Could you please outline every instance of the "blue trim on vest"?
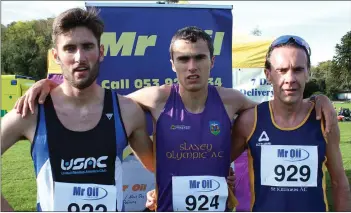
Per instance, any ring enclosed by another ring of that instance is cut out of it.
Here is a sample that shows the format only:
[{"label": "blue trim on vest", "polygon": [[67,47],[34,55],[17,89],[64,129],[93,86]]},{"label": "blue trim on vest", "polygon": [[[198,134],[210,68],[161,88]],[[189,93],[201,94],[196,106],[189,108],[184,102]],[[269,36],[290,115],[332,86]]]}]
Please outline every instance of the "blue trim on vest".
[{"label": "blue trim on vest", "polygon": [[124,131],[124,127],[121,121],[121,116],[120,116],[118,108],[119,108],[119,104],[117,100],[117,95],[115,91],[112,91],[113,101],[113,106],[115,126],[116,135],[115,133],[116,138],[117,148],[117,156],[120,160],[122,163],[123,159],[123,153],[124,149],[127,145],[127,140],[125,137]]},{"label": "blue trim on vest", "polygon": [[[112,90],[113,109],[114,113],[115,129],[116,144],[117,150],[117,156],[120,160],[122,164],[123,160],[123,152],[125,148],[128,144],[127,143],[127,139],[125,134],[124,127],[121,120],[122,120],[122,118],[119,112],[119,103],[117,99],[118,97],[116,92]],[[122,211],[125,211],[125,206],[123,202],[122,207]]]},{"label": "blue trim on vest", "polygon": [[36,207],[37,209],[37,211],[41,212],[42,210],[40,204],[41,203],[37,203]]},{"label": "blue trim on vest", "polygon": [[40,170],[44,164],[49,158],[49,154],[47,138],[47,134],[46,123],[45,118],[44,105],[40,104],[38,113],[40,113],[39,119],[41,119],[37,122],[39,122],[37,132],[33,141],[34,145],[32,152],[32,157],[34,165],[36,176],[38,176]]}]

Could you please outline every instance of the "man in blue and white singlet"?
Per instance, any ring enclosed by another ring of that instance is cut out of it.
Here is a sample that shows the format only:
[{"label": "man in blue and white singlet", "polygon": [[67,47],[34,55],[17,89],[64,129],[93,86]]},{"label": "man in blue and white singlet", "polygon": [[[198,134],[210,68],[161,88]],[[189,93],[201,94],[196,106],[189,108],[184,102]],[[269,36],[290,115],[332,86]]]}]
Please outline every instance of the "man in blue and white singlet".
[{"label": "man in blue and white singlet", "polygon": [[332,196],[334,201],[335,211],[350,211],[350,187],[344,169],[339,145],[340,141],[340,132],[337,122],[333,125],[329,133],[325,134],[325,124],[323,119],[320,121],[315,119],[314,103],[303,99],[303,92],[309,75],[311,51],[308,44],[300,37],[287,35],[277,38],[269,48],[266,58],[265,73],[268,81],[273,84],[274,100],[262,103],[254,108],[243,112],[237,119],[234,125],[232,133],[233,142],[232,151],[232,158],[238,157],[247,146],[249,151],[249,165],[251,189],[251,211],[278,211],[282,212],[293,211],[328,211],[328,205],[326,197],[325,169],[327,168],[331,177],[332,187]]},{"label": "man in blue and white singlet", "polygon": [[[104,49],[100,42],[100,38],[104,28],[104,24],[94,9],[88,11],[78,8],[74,8],[64,12],[55,19],[53,25],[53,54],[56,61],[61,67],[65,82],[52,90],[44,103],[36,106],[35,112],[24,118],[14,110],[5,115],[1,122],[1,154],[23,137],[29,140],[31,144],[31,150],[37,181],[37,211],[123,211],[122,166],[122,154],[129,141],[134,152],[146,168],[153,170],[153,162],[152,142],[147,133],[144,113],[140,106],[127,97],[119,96],[113,91],[104,89],[95,82],[99,72],[99,65],[103,59]],[[2,210],[12,210],[6,200],[2,197]]]}]

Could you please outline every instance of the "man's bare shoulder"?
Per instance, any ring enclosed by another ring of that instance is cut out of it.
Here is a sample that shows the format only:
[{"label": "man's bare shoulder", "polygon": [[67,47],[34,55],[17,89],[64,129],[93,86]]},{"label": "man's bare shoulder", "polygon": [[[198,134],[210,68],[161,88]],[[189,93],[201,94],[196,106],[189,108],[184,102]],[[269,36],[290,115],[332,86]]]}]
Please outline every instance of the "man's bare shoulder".
[{"label": "man's bare shoulder", "polygon": [[131,115],[138,112],[138,111],[142,111],[142,110],[138,104],[130,98],[126,96],[120,95],[118,93],[119,108],[120,106],[121,112],[121,113],[127,115]]},{"label": "man's bare shoulder", "polygon": [[168,98],[171,90],[172,85],[163,84],[165,85],[158,86],[148,87],[142,89],[145,90],[145,93],[152,98],[158,102],[163,102],[167,101]]},{"label": "man's bare shoulder", "polygon": [[242,98],[243,94],[239,91],[235,89],[231,88],[220,87],[216,87],[217,90],[224,104],[229,105],[234,105],[232,104],[238,103],[239,99]]},{"label": "man's bare shoulder", "polygon": [[239,114],[239,116],[235,119],[235,123],[234,124],[240,131],[243,136],[248,137],[251,133],[256,124],[257,117],[256,112],[256,108],[252,108],[247,110],[246,110]]},{"label": "man's bare shoulder", "polygon": [[1,127],[6,134],[8,133],[10,134],[19,135],[20,137],[24,137],[31,141],[32,142],[34,138],[34,135],[36,130],[38,114],[38,106],[36,103],[35,108],[35,109],[33,114],[29,113],[24,117],[19,113],[17,113],[16,109],[13,109],[4,116],[1,120],[2,127]]},{"label": "man's bare shoulder", "polygon": [[171,88],[171,86],[167,85],[160,85],[162,86],[157,86],[147,87],[140,89],[134,92],[127,95],[126,97],[131,98],[142,106],[143,106],[150,110],[156,108],[160,104],[166,102],[169,96]]}]

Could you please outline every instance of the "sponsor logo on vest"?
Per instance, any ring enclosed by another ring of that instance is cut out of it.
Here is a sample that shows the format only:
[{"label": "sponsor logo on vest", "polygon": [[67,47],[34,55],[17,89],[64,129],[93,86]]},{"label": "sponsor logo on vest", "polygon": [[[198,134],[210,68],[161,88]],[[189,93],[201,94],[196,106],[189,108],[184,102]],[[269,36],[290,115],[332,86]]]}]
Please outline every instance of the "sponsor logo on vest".
[{"label": "sponsor logo on vest", "polygon": [[82,197],[83,200],[99,200],[104,198],[108,195],[108,191],[101,187],[88,187],[74,186],[73,189],[73,196],[77,196]]},{"label": "sponsor logo on vest", "polygon": [[172,130],[190,130],[191,128],[191,126],[179,125],[171,125],[170,128]]},{"label": "sponsor logo on vest", "polygon": [[[93,173],[106,172],[107,170],[101,168],[106,168],[107,166],[106,164],[102,162],[108,158],[108,156],[101,156],[98,158],[91,157],[85,158],[79,158],[71,159],[70,161],[66,161],[63,159],[61,159],[61,169],[65,171],[60,173],[64,175],[73,174],[78,174]],[[95,168],[99,168],[100,169],[95,169]]]},{"label": "sponsor logo on vest", "polygon": [[304,149],[298,148],[294,148],[296,149],[278,149],[277,152],[277,157],[280,158],[284,159],[285,161],[294,162],[299,161],[303,161],[309,158],[310,155],[308,151]]},{"label": "sponsor logo on vest", "polygon": [[267,133],[265,132],[267,131],[263,131],[260,136],[258,140],[258,143],[256,143],[256,146],[267,145],[271,145],[270,141],[269,143],[270,140]]},{"label": "sponsor logo on vest", "polygon": [[192,189],[199,189],[198,193],[199,192],[208,192],[218,190],[216,189],[220,188],[220,183],[217,181],[213,179],[210,179],[206,180],[206,179],[201,181],[193,180],[189,180],[189,188]]},{"label": "sponsor logo on vest", "polygon": [[107,118],[108,118],[110,121],[113,115],[113,113],[106,113]]},{"label": "sponsor logo on vest", "polygon": [[213,135],[217,136],[220,132],[220,123],[217,121],[210,121],[209,123],[210,131]]}]

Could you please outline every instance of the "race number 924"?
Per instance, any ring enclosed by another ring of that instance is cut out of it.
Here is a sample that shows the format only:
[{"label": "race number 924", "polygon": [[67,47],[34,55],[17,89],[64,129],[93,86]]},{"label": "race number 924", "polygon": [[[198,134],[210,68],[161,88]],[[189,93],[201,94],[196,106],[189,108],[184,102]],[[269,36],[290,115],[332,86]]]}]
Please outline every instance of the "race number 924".
[{"label": "race number 924", "polygon": [[201,211],[205,211],[214,210],[218,209],[219,203],[218,201],[219,195],[215,195],[211,200],[209,204],[209,197],[205,195],[201,195],[196,198],[195,196],[191,195],[190,195],[186,197],[185,202],[187,206],[186,207],[187,210],[192,211],[196,210]]}]

